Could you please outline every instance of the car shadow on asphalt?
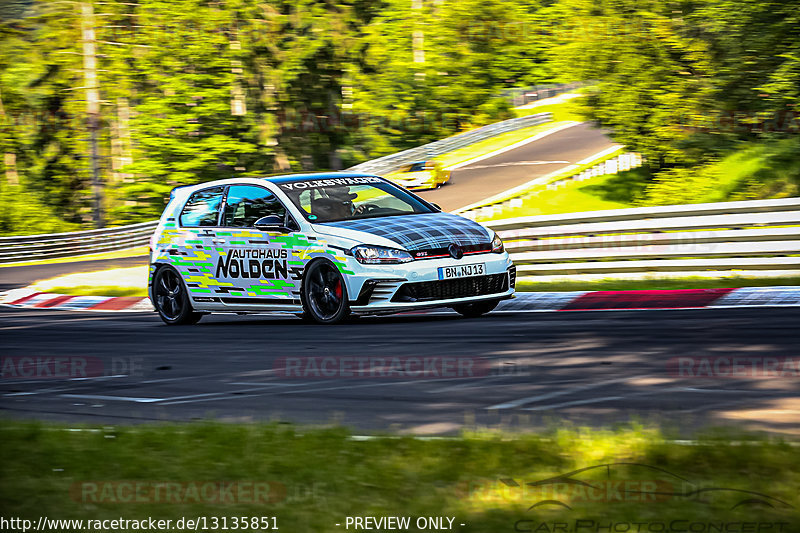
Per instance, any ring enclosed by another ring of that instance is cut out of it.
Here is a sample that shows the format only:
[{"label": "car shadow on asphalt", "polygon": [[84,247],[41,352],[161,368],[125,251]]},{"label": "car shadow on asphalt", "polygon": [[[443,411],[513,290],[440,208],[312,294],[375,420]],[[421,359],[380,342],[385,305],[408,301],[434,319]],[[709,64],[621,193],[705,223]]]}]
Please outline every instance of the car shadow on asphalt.
[{"label": "car shadow on asphalt", "polygon": [[433,324],[470,320],[486,320],[492,317],[482,317],[474,319],[467,319],[456,314],[448,315],[431,315],[417,314],[352,317],[342,323],[327,325],[306,321],[298,317],[276,315],[267,317],[258,315],[240,316],[228,316],[220,314],[216,314],[203,318],[195,327],[209,327],[228,326],[234,324],[239,324],[243,327],[252,326],[276,326],[280,325],[298,327],[345,327],[375,325],[428,323]]}]

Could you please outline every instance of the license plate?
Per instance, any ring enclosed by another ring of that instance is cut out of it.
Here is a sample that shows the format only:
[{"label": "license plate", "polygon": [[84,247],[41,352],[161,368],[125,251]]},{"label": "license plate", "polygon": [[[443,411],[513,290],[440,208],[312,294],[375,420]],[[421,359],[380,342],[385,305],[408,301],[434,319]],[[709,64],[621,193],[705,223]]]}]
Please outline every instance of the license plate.
[{"label": "license plate", "polygon": [[485,275],[485,263],[480,263],[478,264],[470,264],[455,266],[440,267],[438,270],[440,280],[468,277],[480,276]]}]

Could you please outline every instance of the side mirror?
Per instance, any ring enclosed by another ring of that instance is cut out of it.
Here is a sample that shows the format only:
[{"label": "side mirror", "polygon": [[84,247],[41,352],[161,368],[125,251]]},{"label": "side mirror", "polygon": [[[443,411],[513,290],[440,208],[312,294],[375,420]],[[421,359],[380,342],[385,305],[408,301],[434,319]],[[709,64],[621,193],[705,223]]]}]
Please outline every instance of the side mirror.
[{"label": "side mirror", "polygon": [[284,226],[284,218],[276,215],[268,215],[260,218],[253,224],[256,229],[263,231],[267,231],[287,233],[290,230]]}]

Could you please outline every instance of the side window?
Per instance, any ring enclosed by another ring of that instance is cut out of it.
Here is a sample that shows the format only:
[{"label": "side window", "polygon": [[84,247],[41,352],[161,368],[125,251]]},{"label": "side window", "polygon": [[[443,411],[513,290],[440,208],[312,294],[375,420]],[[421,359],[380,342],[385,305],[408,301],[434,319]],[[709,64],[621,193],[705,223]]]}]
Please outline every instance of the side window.
[{"label": "side window", "polygon": [[217,226],[218,214],[224,191],[224,187],[215,187],[195,192],[189,199],[182,210],[180,217],[180,225],[183,227]]},{"label": "side window", "polygon": [[273,193],[261,187],[248,185],[234,185],[229,188],[223,219],[223,225],[227,227],[252,227],[257,220],[268,215],[275,215],[283,218],[286,212],[285,207]]}]

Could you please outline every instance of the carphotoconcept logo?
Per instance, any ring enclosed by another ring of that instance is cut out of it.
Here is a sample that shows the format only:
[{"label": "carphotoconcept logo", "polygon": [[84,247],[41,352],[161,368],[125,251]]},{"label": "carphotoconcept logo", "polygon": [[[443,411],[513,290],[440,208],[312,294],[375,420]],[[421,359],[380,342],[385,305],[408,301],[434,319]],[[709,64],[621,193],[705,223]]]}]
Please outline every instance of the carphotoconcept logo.
[{"label": "carphotoconcept logo", "polygon": [[[744,523],[728,515],[735,509],[769,508],[774,509],[793,509],[792,505],[776,497],[746,488],[711,486],[691,480],[660,467],[645,464],[620,462],[591,466],[542,479],[527,482],[504,478],[497,481],[494,490],[525,503],[527,510],[524,516],[514,523],[513,530],[519,532],[550,531],[579,532],[657,532],[706,533],[714,531],[735,531],[772,532],[783,531],[784,522],[752,522],[752,529],[740,529]],[[719,519],[687,520],[677,517],[660,517],[649,510],[645,519],[639,521],[606,519],[600,520],[577,517],[558,522],[543,518],[548,510],[560,510],[568,516],[592,509],[593,504],[635,503],[641,505],[656,505],[668,501],[690,501],[728,510]]]}]

